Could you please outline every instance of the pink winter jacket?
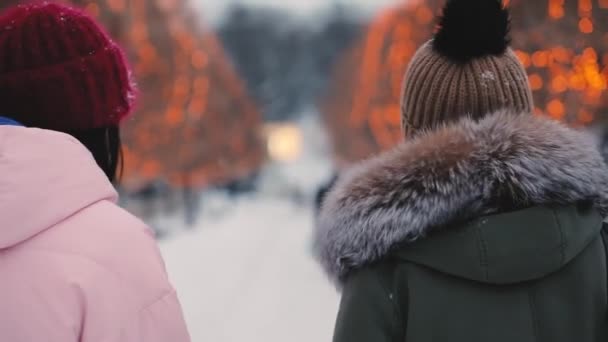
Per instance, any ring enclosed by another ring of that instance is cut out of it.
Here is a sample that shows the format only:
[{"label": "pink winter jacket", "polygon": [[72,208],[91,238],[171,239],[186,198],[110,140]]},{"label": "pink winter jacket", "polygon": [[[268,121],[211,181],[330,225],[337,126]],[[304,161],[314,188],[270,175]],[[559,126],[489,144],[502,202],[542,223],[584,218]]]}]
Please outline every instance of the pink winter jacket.
[{"label": "pink winter jacket", "polygon": [[161,257],[150,230],[139,220],[117,206],[117,194],[86,148],[69,136],[51,131],[0,125],[0,342],[185,342],[190,340],[175,292],[168,280]]}]

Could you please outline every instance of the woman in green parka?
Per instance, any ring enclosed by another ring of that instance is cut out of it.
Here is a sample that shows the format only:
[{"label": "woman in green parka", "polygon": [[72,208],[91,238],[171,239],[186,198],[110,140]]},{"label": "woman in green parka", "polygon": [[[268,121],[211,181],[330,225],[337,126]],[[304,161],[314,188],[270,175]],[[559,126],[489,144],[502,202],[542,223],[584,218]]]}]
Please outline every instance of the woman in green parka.
[{"label": "woman in green parka", "polygon": [[343,174],[327,196],[318,219],[314,245],[321,264],[343,293],[334,336],[336,342],[608,342],[607,236],[602,226],[608,211],[608,170],[591,137],[549,119],[532,115],[533,105],[526,73],[508,44],[509,14],[499,0],[448,0],[434,38],[421,47],[411,62],[405,78],[402,105],[403,126],[408,139],[393,150],[359,164]]}]

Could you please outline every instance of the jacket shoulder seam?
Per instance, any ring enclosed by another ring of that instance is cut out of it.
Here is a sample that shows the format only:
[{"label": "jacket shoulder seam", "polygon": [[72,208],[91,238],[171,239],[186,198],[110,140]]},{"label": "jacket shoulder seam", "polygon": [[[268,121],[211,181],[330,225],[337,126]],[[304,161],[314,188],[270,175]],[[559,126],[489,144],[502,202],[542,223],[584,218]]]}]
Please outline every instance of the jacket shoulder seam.
[{"label": "jacket shoulder seam", "polygon": [[489,264],[487,250],[487,246],[481,227],[477,227],[477,229],[476,229],[479,241],[478,246],[479,251],[480,255],[480,264],[483,274],[484,279],[487,281],[489,280]]},{"label": "jacket shoulder seam", "polygon": [[561,260],[560,265],[564,265],[566,261],[566,250],[565,252],[566,243],[565,239],[562,225],[558,217],[558,214],[554,208],[552,211],[553,217],[554,219],[559,232],[560,240],[560,246]]},{"label": "jacket shoulder seam", "polygon": [[[392,324],[393,328],[393,339],[398,342],[399,336],[403,334],[402,321],[402,313],[399,306],[396,302],[396,294],[394,290],[394,276],[396,265],[392,262],[388,262],[381,267],[385,270],[383,271],[390,276],[383,275],[381,271],[378,277],[374,277],[384,292],[385,297],[388,301],[392,309],[393,315],[393,320]],[[392,284],[389,286],[388,284]]]},{"label": "jacket shoulder seam", "polygon": [[24,250],[20,253],[35,254],[48,254],[65,257],[74,257],[78,259],[96,265],[99,269],[114,275],[118,279],[124,279],[109,267],[94,258],[81,254],[73,252],[61,250],[47,249],[40,248],[36,248],[31,250]]},{"label": "jacket shoulder seam", "polygon": [[532,324],[533,335],[535,340],[536,341],[540,341],[540,324],[538,320],[536,305],[534,297],[534,288],[533,288],[528,291],[529,302]]},{"label": "jacket shoulder seam", "polygon": [[399,293],[399,302],[396,304],[394,304],[396,312],[396,322],[395,341],[405,341],[407,336],[407,328],[409,316],[409,290],[407,268],[403,272],[403,277],[398,278],[405,284],[404,293],[403,291]]},{"label": "jacket shoulder seam", "polygon": [[[36,254],[48,254],[65,257],[74,257],[80,260],[91,264],[96,266],[99,270],[99,272],[103,272],[107,274],[111,274],[117,282],[123,284],[127,282],[127,280],[108,266],[102,263],[94,258],[84,255],[67,251],[63,251],[48,249],[38,249],[33,250],[23,251],[23,253]],[[167,288],[162,291],[161,295],[154,298],[151,302],[143,300],[141,301],[144,303],[143,308],[148,308],[157,302],[165,298],[176,291],[169,285],[167,285]]]},{"label": "jacket shoulder seam", "polygon": [[158,303],[163,301],[169,297],[176,295],[176,291],[172,288],[169,288],[161,293],[159,296],[147,303],[143,305],[141,309],[139,311],[140,314],[146,311],[151,310],[149,309]]}]

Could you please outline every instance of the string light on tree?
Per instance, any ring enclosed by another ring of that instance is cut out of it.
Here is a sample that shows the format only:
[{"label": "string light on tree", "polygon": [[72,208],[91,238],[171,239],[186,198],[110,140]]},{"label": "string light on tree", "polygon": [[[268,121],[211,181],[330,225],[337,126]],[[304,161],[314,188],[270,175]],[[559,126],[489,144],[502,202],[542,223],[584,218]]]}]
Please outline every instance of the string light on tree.
[{"label": "string light on tree", "polygon": [[[402,79],[409,61],[418,47],[432,36],[437,13],[433,11],[442,7],[444,0],[408,1],[379,15],[370,25],[363,39],[342,57],[336,66],[328,94],[322,103],[322,111],[332,139],[336,162],[340,165],[348,164],[394,146],[402,138],[399,103]],[[585,125],[604,119],[608,106],[606,95],[608,78],[608,0],[511,0],[504,3],[511,7],[513,48],[527,71],[536,106],[536,113],[550,116],[576,126]]]},{"label": "string light on tree", "polygon": [[[137,188],[152,180],[163,179],[176,186],[198,187],[226,182],[247,176],[259,168],[265,157],[265,150],[261,132],[261,117],[229,62],[213,32],[200,24],[200,18],[194,15],[184,0],[73,0],[68,3],[81,7],[102,22],[112,36],[126,49],[138,82],[140,94],[137,111],[127,123],[123,131],[125,166],[122,184],[129,188]],[[1,8],[17,4],[24,1],[2,1]]]}]

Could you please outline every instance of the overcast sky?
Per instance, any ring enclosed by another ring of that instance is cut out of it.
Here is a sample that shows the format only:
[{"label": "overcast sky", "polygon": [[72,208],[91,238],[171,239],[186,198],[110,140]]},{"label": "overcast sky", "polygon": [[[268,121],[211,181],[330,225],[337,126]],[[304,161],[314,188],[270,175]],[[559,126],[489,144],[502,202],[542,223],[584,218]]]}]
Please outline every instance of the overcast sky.
[{"label": "overcast sky", "polygon": [[193,0],[196,6],[203,16],[208,22],[215,23],[219,21],[229,6],[233,4],[238,3],[259,6],[269,6],[288,10],[294,14],[301,16],[308,16],[313,15],[329,7],[335,3],[341,3],[349,6],[350,8],[355,7],[363,13],[372,15],[381,9],[408,0]]}]

